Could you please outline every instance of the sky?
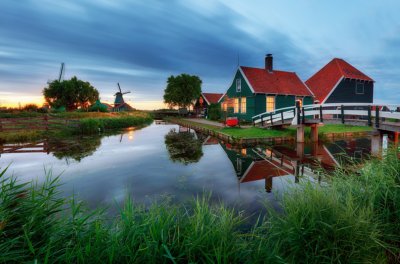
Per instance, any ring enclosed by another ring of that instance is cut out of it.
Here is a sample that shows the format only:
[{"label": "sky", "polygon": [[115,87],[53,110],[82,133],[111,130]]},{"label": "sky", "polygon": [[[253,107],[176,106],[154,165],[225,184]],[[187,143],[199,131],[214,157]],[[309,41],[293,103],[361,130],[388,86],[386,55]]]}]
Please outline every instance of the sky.
[{"label": "sky", "polygon": [[64,80],[75,76],[89,82],[99,90],[102,101],[113,102],[118,81],[123,91],[132,91],[124,96],[126,101],[137,109],[157,109],[163,107],[163,94],[168,76],[186,73],[199,76],[203,80],[202,91],[224,93],[230,85],[237,66],[263,67],[265,54],[272,53],[274,57],[274,69],[296,72],[304,81],[335,57],[342,58],[375,80],[373,100],[377,103],[400,103],[400,5],[400,1],[348,0],[325,1],[317,0],[287,1],[201,0],[197,1],[181,0],[156,1],[110,0],[0,0],[0,106],[15,106],[43,102],[42,91],[48,82],[58,78],[61,61],[66,65]]}]

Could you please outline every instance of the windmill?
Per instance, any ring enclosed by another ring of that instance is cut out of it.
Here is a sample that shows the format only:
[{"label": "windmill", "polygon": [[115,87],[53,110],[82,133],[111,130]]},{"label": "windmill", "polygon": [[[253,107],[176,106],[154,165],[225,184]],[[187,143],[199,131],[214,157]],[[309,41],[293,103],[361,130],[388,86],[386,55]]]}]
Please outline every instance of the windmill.
[{"label": "windmill", "polygon": [[61,63],[61,66],[59,76],[58,81],[61,82],[64,76],[65,70],[65,63]]},{"label": "windmill", "polygon": [[119,83],[117,83],[119,91],[113,96],[116,96],[114,103],[114,107],[116,108],[123,105],[124,103],[125,105],[125,102],[123,98],[123,95],[126,94],[130,93],[130,91],[124,92],[122,92],[121,88]]},{"label": "windmill", "polygon": [[[61,65],[58,79],[55,79],[58,80],[60,83],[63,80],[65,71],[65,63],[61,63]],[[47,83],[48,84],[52,83],[55,80],[48,80]]]}]

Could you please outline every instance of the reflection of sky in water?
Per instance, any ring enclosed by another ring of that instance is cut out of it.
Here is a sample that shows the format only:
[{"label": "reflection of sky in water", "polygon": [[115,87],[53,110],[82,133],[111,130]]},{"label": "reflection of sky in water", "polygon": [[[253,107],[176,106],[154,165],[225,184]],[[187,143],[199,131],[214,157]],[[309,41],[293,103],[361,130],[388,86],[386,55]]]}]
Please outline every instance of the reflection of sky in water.
[{"label": "reflection of sky in water", "polygon": [[221,201],[228,205],[239,205],[242,209],[246,208],[248,212],[254,212],[260,206],[261,196],[272,202],[276,200],[276,194],[287,188],[288,183],[294,183],[294,176],[290,175],[272,178],[272,193],[266,193],[264,179],[239,184],[235,169],[227,154],[221,145],[203,145],[203,155],[199,162],[186,165],[172,162],[164,143],[164,136],[173,128],[179,128],[175,125],[154,125],[135,131],[127,131],[122,135],[109,136],[101,139],[101,144],[93,154],[84,158],[79,162],[69,158],[58,159],[50,153],[2,154],[0,160],[0,167],[4,168],[11,163],[9,171],[22,180],[37,179],[41,181],[45,178],[44,170],[52,170],[53,175],[61,174],[62,190],[66,196],[74,193],[94,207],[100,204],[112,204],[123,201],[129,194],[135,201],[147,203],[158,197],[165,195],[171,196],[175,202],[184,202],[196,195],[205,192],[212,192],[212,199]]},{"label": "reflection of sky in water", "polygon": [[[203,155],[199,162],[186,165],[171,162],[164,143],[164,136],[176,125],[154,125],[135,131],[127,131],[122,137],[122,141],[120,135],[104,137],[94,154],[84,158],[79,162],[69,158],[58,159],[51,154],[42,153],[18,154],[2,154],[0,160],[0,166],[4,167],[11,163],[9,171],[23,180],[35,179],[44,180],[44,168],[52,170],[53,175],[61,174],[62,189],[67,196],[74,192],[92,206],[100,204],[112,204],[116,201],[121,202],[128,194],[139,202],[148,202],[161,195],[171,195],[176,202],[186,201],[195,195],[211,191],[213,200],[219,200],[229,205],[238,204],[255,209],[261,196],[265,196],[274,199],[273,194],[265,194],[264,181],[251,182],[239,185],[233,166],[220,144],[203,146]],[[274,189],[281,189],[280,179],[274,179]]]}]

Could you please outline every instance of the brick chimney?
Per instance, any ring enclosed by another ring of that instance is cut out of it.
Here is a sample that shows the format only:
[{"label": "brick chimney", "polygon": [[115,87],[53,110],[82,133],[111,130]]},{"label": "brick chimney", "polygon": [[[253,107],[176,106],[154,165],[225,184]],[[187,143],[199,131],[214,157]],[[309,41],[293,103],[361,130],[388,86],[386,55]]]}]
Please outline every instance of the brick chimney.
[{"label": "brick chimney", "polygon": [[265,69],[267,72],[272,73],[273,71],[273,59],[272,54],[267,54],[265,58]]}]

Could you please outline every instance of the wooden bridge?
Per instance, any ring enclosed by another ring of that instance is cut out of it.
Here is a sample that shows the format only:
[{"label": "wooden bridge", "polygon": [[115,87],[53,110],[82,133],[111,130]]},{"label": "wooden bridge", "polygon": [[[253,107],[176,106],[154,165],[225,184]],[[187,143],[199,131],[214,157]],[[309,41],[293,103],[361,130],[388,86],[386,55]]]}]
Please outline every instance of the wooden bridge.
[{"label": "wooden bridge", "polygon": [[271,112],[266,112],[252,117],[253,125],[264,127],[277,127],[292,126],[297,127],[297,142],[304,142],[304,127],[311,126],[311,141],[318,141],[318,126],[325,124],[344,124],[360,126],[367,126],[374,127],[378,132],[385,131],[394,133],[394,141],[397,143],[400,131],[400,105],[386,105],[358,103],[346,103],[336,104],[320,104],[306,105],[302,107],[296,106],[277,109]]}]

